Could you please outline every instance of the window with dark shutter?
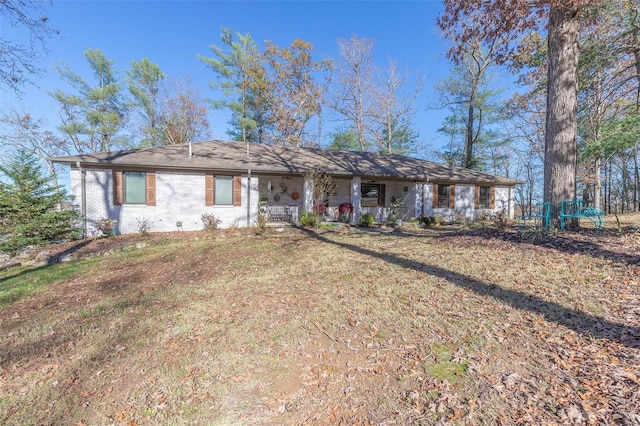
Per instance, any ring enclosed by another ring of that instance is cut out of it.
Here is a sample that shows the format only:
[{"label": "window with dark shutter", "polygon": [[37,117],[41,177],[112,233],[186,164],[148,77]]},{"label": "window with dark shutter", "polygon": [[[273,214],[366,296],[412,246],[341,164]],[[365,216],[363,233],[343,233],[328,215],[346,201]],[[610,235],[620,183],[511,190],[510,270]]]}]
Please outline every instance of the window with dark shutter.
[{"label": "window with dark shutter", "polygon": [[123,205],[123,171],[113,170],[113,205]]},{"label": "window with dark shutter", "polygon": [[434,209],[438,208],[438,197],[439,185],[435,183],[433,184],[432,185],[432,208]]},{"label": "window with dark shutter", "polygon": [[155,172],[134,171],[129,171],[113,170],[113,205],[134,204],[139,204],[151,206],[156,206],[156,176]]},{"label": "window with dark shutter", "polygon": [[236,206],[241,206],[241,196],[242,182],[242,178],[239,176],[237,176],[233,178],[233,205]]},{"label": "window with dark shutter", "polygon": [[214,204],[214,176],[212,175],[208,174],[206,175],[205,176],[205,206],[213,206]]},{"label": "window with dark shutter", "polygon": [[455,207],[455,185],[450,185],[450,189],[449,206],[450,209],[454,209]]},{"label": "window with dark shutter", "polygon": [[146,181],[146,173],[139,171],[123,171],[123,182],[124,204],[147,204]]},{"label": "window with dark shutter", "polygon": [[156,179],[155,172],[146,172],[146,205],[151,206],[156,206]]},{"label": "window with dark shutter", "polygon": [[451,208],[452,203],[453,191],[454,185],[438,184],[434,184],[434,188],[435,194],[436,200],[435,198],[436,203],[434,208]]},{"label": "window with dark shutter", "polygon": [[494,191],[495,187],[475,185],[475,209],[493,209],[495,192]]}]

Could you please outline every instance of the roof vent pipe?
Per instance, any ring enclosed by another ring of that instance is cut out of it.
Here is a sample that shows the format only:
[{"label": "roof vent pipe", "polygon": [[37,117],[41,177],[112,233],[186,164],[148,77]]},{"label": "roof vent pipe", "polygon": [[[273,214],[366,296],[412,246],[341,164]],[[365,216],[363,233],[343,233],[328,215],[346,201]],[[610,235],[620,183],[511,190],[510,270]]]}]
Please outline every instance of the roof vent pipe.
[{"label": "roof vent pipe", "polygon": [[189,151],[189,155],[188,155],[190,159],[192,156],[192,145],[190,140],[189,139],[188,145]]}]

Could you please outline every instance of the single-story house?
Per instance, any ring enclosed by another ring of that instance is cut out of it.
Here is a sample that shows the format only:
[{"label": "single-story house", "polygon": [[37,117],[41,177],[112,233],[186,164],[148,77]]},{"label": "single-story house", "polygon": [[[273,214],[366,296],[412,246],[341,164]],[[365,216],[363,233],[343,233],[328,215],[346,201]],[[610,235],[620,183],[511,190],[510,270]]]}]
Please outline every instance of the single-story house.
[{"label": "single-story house", "polygon": [[372,213],[378,221],[385,221],[390,213],[392,200],[401,200],[397,213],[401,219],[429,215],[474,217],[481,212],[498,212],[504,210],[511,219],[514,213],[514,187],[519,181],[471,170],[439,164],[402,155],[266,145],[237,142],[211,141],[199,143],[52,158],[52,162],[70,165],[71,192],[84,220],[87,235],[98,234],[94,226],[100,219],[112,219],[117,222],[116,233],[138,232],[141,223],[146,223],[154,231],[197,230],[203,228],[202,215],[208,213],[220,220],[220,227],[245,227],[256,223],[260,208],[273,213],[273,217],[285,217],[295,222],[303,212],[313,210],[312,183],[304,177],[310,169],[321,169],[331,176],[337,189],[329,196],[326,220],[337,220],[337,206],[346,202],[353,204],[352,223],[357,223],[362,213]]}]

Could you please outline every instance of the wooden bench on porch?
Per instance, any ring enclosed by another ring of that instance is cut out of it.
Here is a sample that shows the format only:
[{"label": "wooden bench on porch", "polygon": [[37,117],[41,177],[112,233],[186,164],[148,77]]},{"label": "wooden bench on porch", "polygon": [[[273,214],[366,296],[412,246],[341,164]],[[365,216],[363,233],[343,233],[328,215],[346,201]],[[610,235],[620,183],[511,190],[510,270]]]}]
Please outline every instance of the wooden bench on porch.
[{"label": "wooden bench on porch", "polygon": [[601,229],[604,224],[604,213],[601,209],[584,205],[582,200],[566,200],[561,202],[560,219],[560,224],[561,230],[565,230],[565,224],[567,219],[579,219],[584,218],[589,219],[596,229]]},{"label": "wooden bench on porch", "polygon": [[299,211],[298,206],[292,205],[287,206],[285,205],[278,205],[274,206],[262,205],[259,212],[267,217],[268,222],[277,223],[294,223],[298,222],[299,218],[298,210]]}]

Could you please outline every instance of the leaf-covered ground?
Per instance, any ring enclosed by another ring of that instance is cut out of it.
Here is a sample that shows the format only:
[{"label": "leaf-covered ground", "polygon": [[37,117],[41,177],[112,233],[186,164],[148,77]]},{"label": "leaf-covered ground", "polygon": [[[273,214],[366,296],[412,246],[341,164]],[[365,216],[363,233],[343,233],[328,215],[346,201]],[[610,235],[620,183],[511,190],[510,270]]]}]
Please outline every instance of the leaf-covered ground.
[{"label": "leaf-covered ground", "polygon": [[82,241],[50,250],[65,250],[84,260],[29,270],[23,267],[0,272],[0,288],[51,268],[76,267],[78,272],[61,278],[29,297],[0,309],[0,423],[10,425],[39,424],[323,424],[551,424],[640,425],[640,232],[631,224],[623,232],[583,230],[545,236],[490,229],[464,230],[451,227],[400,232],[348,230],[290,230],[258,236],[250,232],[185,233]]}]

